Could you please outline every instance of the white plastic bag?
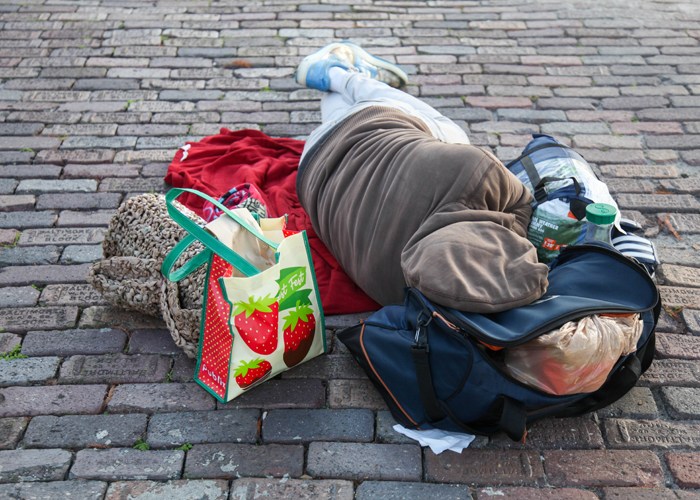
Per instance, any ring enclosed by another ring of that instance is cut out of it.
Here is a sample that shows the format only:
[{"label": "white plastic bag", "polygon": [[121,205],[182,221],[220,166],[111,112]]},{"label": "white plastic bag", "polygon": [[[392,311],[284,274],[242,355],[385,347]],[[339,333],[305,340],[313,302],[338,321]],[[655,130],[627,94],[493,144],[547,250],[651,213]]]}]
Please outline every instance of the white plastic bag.
[{"label": "white plastic bag", "polygon": [[638,314],[628,316],[608,316],[592,315],[575,322],[568,322],[558,329],[530,341],[522,345],[504,350],[506,370],[516,379],[528,385],[551,394],[564,395],[593,392],[602,386],[613,367],[620,357],[634,352],[643,329],[643,322]]}]

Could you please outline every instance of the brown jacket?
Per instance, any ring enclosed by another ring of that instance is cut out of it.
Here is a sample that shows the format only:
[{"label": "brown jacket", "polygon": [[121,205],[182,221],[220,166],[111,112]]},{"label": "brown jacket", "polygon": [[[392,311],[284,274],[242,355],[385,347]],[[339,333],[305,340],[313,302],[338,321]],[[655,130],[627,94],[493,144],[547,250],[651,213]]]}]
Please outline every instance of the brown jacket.
[{"label": "brown jacket", "polygon": [[300,168],[298,184],[299,199],[309,215],[315,230],[352,279],[370,296],[382,305],[403,301],[404,286],[414,286],[433,302],[464,311],[487,313],[501,311],[527,304],[539,298],[546,291],[548,267],[537,262],[535,247],[525,238],[531,214],[532,194],[494,156],[477,147],[443,143],[432,137],[425,124],[396,109],[374,106],[362,110],[342,122]]}]

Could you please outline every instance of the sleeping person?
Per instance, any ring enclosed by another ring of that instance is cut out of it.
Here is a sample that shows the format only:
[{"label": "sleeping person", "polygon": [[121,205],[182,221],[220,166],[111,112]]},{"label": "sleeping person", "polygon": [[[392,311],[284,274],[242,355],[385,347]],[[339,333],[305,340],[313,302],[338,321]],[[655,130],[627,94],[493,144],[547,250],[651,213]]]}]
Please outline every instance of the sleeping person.
[{"label": "sleeping person", "polygon": [[408,82],[408,76],[400,67],[374,56],[351,42],[332,43],[303,59],[296,73],[297,83],[326,92],[321,102],[322,124],[308,138],[299,166],[297,189],[300,202],[309,215],[316,232],[349,275],[371,297],[382,305],[403,301],[405,286],[415,287],[433,302],[467,312],[494,313],[529,304],[546,292],[548,267],[538,262],[535,248],[526,238],[533,199],[528,189],[489,152],[469,144],[467,134],[455,123],[415,97],[397,89]]}]

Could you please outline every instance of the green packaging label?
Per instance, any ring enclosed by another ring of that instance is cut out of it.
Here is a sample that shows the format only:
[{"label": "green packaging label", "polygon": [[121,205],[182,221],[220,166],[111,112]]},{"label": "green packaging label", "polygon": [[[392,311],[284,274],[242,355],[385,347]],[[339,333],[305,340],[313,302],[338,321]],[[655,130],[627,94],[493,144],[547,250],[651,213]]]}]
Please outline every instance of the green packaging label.
[{"label": "green packaging label", "polygon": [[559,253],[561,249],[565,246],[577,243],[585,222],[579,221],[566,217],[562,217],[549,212],[536,210],[532,218],[527,237],[537,249],[537,255],[540,262],[547,263],[553,260]]}]

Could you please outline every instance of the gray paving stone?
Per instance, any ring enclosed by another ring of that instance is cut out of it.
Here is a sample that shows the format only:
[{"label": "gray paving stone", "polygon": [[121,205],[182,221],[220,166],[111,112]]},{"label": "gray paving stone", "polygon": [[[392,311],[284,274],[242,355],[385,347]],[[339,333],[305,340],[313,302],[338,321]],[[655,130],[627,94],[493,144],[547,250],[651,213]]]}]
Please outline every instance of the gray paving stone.
[{"label": "gray paving stone", "polygon": [[61,248],[51,245],[46,246],[14,247],[0,247],[0,266],[34,265],[37,264],[44,265],[57,263],[61,252]]},{"label": "gray paving stone", "polygon": [[140,450],[122,448],[103,450],[81,450],[76,454],[75,461],[69,473],[69,479],[133,480],[137,479],[166,480],[179,478],[184,460],[184,452],[179,450],[168,451]]},{"label": "gray paving stone", "polygon": [[352,500],[354,497],[353,484],[348,481],[326,480],[300,480],[283,478],[279,480],[267,479],[242,478],[234,481],[231,486],[231,498],[247,500],[259,497],[275,499],[316,500]]},{"label": "gray paving stone", "polygon": [[0,389],[0,416],[19,416],[24,415],[31,416],[44,414],[49,415],[97,413],[100,409],[107,391],[107,385],[94,385],[84,386],[53,386],[31,387],[12,387]]},{"label": "gray paving stone", "polygon": [[26,194],[33,194],[37,195],[47,193],[79,192],[86,193],[95,192],[97,188],[97,182],[93,180],[89,179],[53,180],[49,180],[27,179],[20,182],[15,192],[17,195]]},{"label": "gray paving stone", "polygon": [[75,193],[71,194],[50,194],[40,195],[37,199],[36,210],[59,209],[64,210],[69,209],[97,209],[118,208],[122,195],[118,193],[96,193],[86,194]]},{"label": "gray paving stone", "polygon": [[386,410],[387,406],[378,390],[372,384],[371,380],[329,380],[328,387],[328,399],[330,407],[335,409],[356,408],[364,408],[372,410]]},{"label": "gray paving stone", "polygon": [[472,500],[471,492],[467,485],[432,484],[424,483],[381,481],[363,481],[358,488],[356,496],[357,500],[421,500],[432,498],[443,500]]},{"label": "gray paving stone", "polygon": [[172,480],[164,483],[152,481],[139,481],[117,482],[111,483],[104,500],[125,500],[129,499],[136,500],[168,500],[172,499],[185,500],[227,500],[229,491],[228,482],[221,480]]},{"label": "gray paving stone", "polygon": [[162,413],[154,415],[150,418],[147,439],[148,444],[155,448],[170,448],[181,446],[186,443],[194,444],[211,443],[245,443],[254,444],[258,436],[258,430],[259,410],[239,410],[196,412]]},{"label": "gray paving stone", "polygon": [[219,90],[180,91],[175,90],[165,90],[160,93],[159,98],[160,100],[169,101],[188,101],[211,100],[218,100],[223,96],[223,92]]},{"label": "gray paving stone", "polygon": [[662,387],[667,386],[690,387],[700,387],[700,362],[696,361],[665,359],[654,361],[648,371],[644,373],[638,382],[638,385],[646,387]]},{"label": "gray paving stone", "polygon": [[22,136],[29,135],[35,135],[40,133],[45,126],[41,123],[27,123],[11,124],[5,123],[0,125],[0,134],[4,136],[13,135],[18,135]]},{"label": "gray paving stone", "polygon": [[141,383],[165,381],[166,374],[171,370],[172,358],[156,355],[136,355],[132,356],[119,354],[114,355],[93,356],[79,355],[73,356],[64,361],[61,369],[59,382],[63,384],[83,383]]},{"label": "gray paving stone", "polygon": [[67,247],[62,251],[60,262],[67,264],[76,264],[94,262],[103,259],[103,253],[101,245],[72,245]]},{"label": "gray paving stone", "polygon": [[563,111],[555,110],[538,110],[516,109],[499,109],[496,116],[505,121],[525,122],[538,123],[561,122],[566,122],[566,116]]},{"label": "gray paving stone", "polygon": [[18,335],[13,334],[4,332],[0,332],[0,353],[5,354],[3,353],[11,352],[16,346],[21,344],[23,338]]},{"label": "gray paving stone", "polygon": [[50,210],[46,211],[30,212],[0,213],[0,228],[13,228],[22,229],[26,228],[49,227],[53,225],[57,219],[57,212]]},{"label": "gray paving stone", "polygon": [[421,450],[418,445],[403,445],[360,443],[334,443],[314,442],[309,445],[307,464],[307,473],[312,476],[328,478],[355,480],[421,481],[422,476]]},{"label": "gray paving stone", "polygon": [[644,419],[653,419],[658,418],[659,413],[653,396],[650,390],[645,387],[633,387],[627,394],[617,401],[605,408],[598,410],[597,414],[599,418],[621,418]]},{"label": "gray paving stone", "polygon": [[317,378],[366,379],[366,375],[362,369],[352,356],[346,355],[328,355],[317,357],[288,371],[283,373],[283,378]]},{"label": "gray paving stone", "polygon": [[35,306],[41,292],[38,290],[30,286],[25,286],[21,287],[12,287],[0,288],[0,308],[17,307],[15,308],[26,307],[31,307]]},{"label": "gray paving stone", "polygon": [[669,307],[695,307],[697,303],[700,303],[700,291],[696,288],[662,286],[660,290],[662,294],[662,302]]},{"label": "gray paving stone", "polygon": [[[32,151],[19,152],[13,151],[7,152],[0,152],[0,164],[4,165],[11,164],[24,164],[29,163],[36,153]],[[17,175],[6,175],[7,167],[0,167],[0,174],[6,174],[2,177],[13,177]],[[54,172],[45,172],[41,177],[57,177],[57,175],[52,175]],[[30,172],[36,172],[38,169],[30,167],[26,169]],[[32,176],[26,174],[24,176]],[[14,170],[16,174],[16,169],[14,169]]]},{"label": "gray paving stone", "polygon": [[61,245],[61,246],[73,244],[95,244],[103,242],[105,230],[101,228],[63,228],[61,229],[31,229],[23,231],[18,242],[18,246],[41,245]]},{"label": "gray paving stone", "polygon": [[671,417],[677,419],[684,419],[696,420],[700,419],[700,389],[677,387],[662,387],[660,392],[668,412]]},{"label": "gray paving stone", "polygon": [[36,199],[34,195],[0,195],[0,211],[9,212],[32,209],[31,208],[35,205]]},{"label": "gray paving stone", "polygon": [[17,500],[58,499],[61,498],[78,498],[82,500],[102,500],[107,489],[107,483],[95,481],[55,481],[51,482],[32,482],[13,484],[6,484],[0,485],[0,496],[10,499]]},{"label": "gray paving stone", "polygon": [[147,425],[147,416],[143,414],[131,415],[75,415],[58,417],[54,416],[36,416],[31,420],[24,437],[24,447],[29,448],[84,448],[95,444],[105,446],[117,447],[121,446],[128,447],[134,446],[141,437],[145,434]]},{"label": "gray paving stone", "polygon": [[122,149],[131,148],[135,146],[137,139],[136,137],[119,136],[117,137],[98,137],[76,136],[66,138],[61,145],[61,149],[88,149],[99,148]]},{"label": "gray paving stone", "polygon": [[73,306],[86,307],[96,305],[107,304],[98,291],[88,284],[60,284],[56,285],[48,285],[42,290],[39,302],[41,305],[52,306]]},{"label": "gray paving stone", "polygon": [[161,179],[152,178],[144,179],[106,178],[100,184],[99,189],[100,191],[123,192],[135,192],[139,191],[146,192],[156,191],[157,192],[166,192],[170,187]]},{"label": "gray paving stone", "polygon": [[14,449],[21,438],[27,426],[28,419],[24,417],[17,417],[13,418],[4,418],[0,419],[0,450]]},{"label": "gray paving stone", "polygon": [[282,409],[270,411],[263,422],[262,437],[266,443],[278,443],[293,444],[297,442],[306,443],[314,441],[370,442],[374,440],[374,414],[369,410],[311,410]]},{"label": "gray paving stone", "polygon": [[34,307],[30,308],[9,308],[0,310],[0,328],[7,331],[16,332],[23,332],[28,330],[45,329],[64,329],[75,327],[78,315],[78,311],[77,307],[43,307],[39,308]]},{"label": "gray paving stone", "polygon": [[685,308],[681,313],[682,318],[686,325],[689,333],[693,335],[700,335],[700,311],[688,308]]},{"label": "gray paving stone", "polygon": [[[656,248],[661,262],[677,265],[693,267],[700,267],[700,256],[695,249],[664,247]],[[685,305],[690,305],[686,303]]]},{"label": "gray paving stone", "polygon": [[121,135],[147,137],[152,136],[182,136],[187,135],[189,127],[185,125],[153,124],[128,124],[119,126],[118,134]]},{"label": "gray paving stone", "polygon": [[239,444],[223,443],[219,444],[206,444],[196,445],[188,452],[183,475],[187,479],[200,478],[265,477],[289,477],[296,478],[302,475],[304,462],[304,448],[300,445],[280,445],[274,444],[258,446]]},{"label": "gray paving stone", "polygon": [[129,340],[129,345],[128,354],[169,354],[178,355],[183,352],[174,342],[170,333],[168,330],[136,330],[131,333]]},{"label": "gray paving stone", "polygon": [[491,438],[491,445],[496,448],[503,449],[597,449],[604,448],[603,436],[595,422],[585,417],[579,418],[555,419],[547,419],[539,420],[528,426],[526,443],[515,443],[503,433],[499,433]]},{"label": "gray paving stone", "polygon": [[[171,380],[173,382],[191,382],[194,380],[194,376],[196,364],[196,359],[189,358],[184,354],[180,354],[175,357],[172,371]],[[260,405],[251,407],[258,408]]]},{"label": "gray paving stone", "polygon": [[657,358],[667,358],[695,360],[700,360],[700,339],[693,336],[688,335],[664,333],[659,333],[657,336],[656,350],[655,354]]},{"label": "gray paving stone", "polygon": [[69,210],[63,210],[60,214],[56,223],[56,227],[85,227],[108,226],[109,222],[114,214],[116,210],[100,210],[92,212],[81,212]]},{"label": "gray paving stone", "polygon": [[393,428],[397,423],[389,411],[384,410],[377,412],[376,435],[376,440],[378,443],[393,444],[416,444],[415,440],[411,439],[406,436],[395,431]]},{"label": "gray paving stone", "polygon": [[68,451],[57,449],[50,450],[12,450],[0,451],[0,464],[2,468],[0,472],[0,482],[7,483],[45,481],[59,481],[64,479],[71,462],[71,455]]},{"label": "gray paving stone", "polygon": [[663,195],[631,194],[620,194],[617,198],[618,205],[621,209],[638,210],[644,212],[656,212],[665,211],[688,212],[700,210],[700,204],[693,196],[687,195]]},{"label": "gray paving stone", "polygon": [[117,386],[107,405],[107,410],[111,413],[162,413],[192,411],[210,411],[216,408],[215,399],[196,383],[170,383],[168,384],[126,384]]},{"label": "gray paving stone", "polygon": [[54,377],[61,359],[57,357],[36,357],[34,358],[0,359],[0,386],[5,386],[28,385],[34,383],[44,382],[48,379]]},{"label": "gray paving stone", "polygon": [[[79,325],[79,328],[102,328],[116,326],[124,328],[130,331],[137,329],[162,329],[166,328],[164,321],[147,315],[130,311],[126,311],[112,307],[104,306],[94,306],[86,309],[82,312]],[[2,278],[2,274],[0,272],[0,282]]]},{"label": "gray paving stone", "polygon": [[47,356],[51,355],[64,357],[78,355],[91,355],[123,352],[127,337],[126,333],[120,329],[102,329],[100,330],[75,330],[53,331],[35,331],[27,333],[22,344],[22,354],[29,356]]},{"label": "gray paving stone", "polygon": [[604,431],[608,448],[633,449],[688,449],[695,450],[700,448],[700,424],[694,423],[679,423],[660,421],[617,419],[613,419],[604,421]]},{"label": "gray paving stone", "polygon": [[11,179],[0,179],[0,194],[9,195],[15,193],[15,188],[19,185],[18,181]]},{"label": "gray paving stone", "polygon": [[326,390],[321,380],[317,379],[290,379],[286,380],[270,380],[248,391],[228,403],[217,402],[217,408],[222,409],[247,408],[261,408],[269,410],[285,408],[308,409],[320,408],[324,406],[326,401]]},{"label": "gray paving stone", "polygon": [[196,139],[188,137],[142,137],[137,140],[135,150],[154,149],[171,149],[175,150],[182,146],[188,142],[195,142]]}]

